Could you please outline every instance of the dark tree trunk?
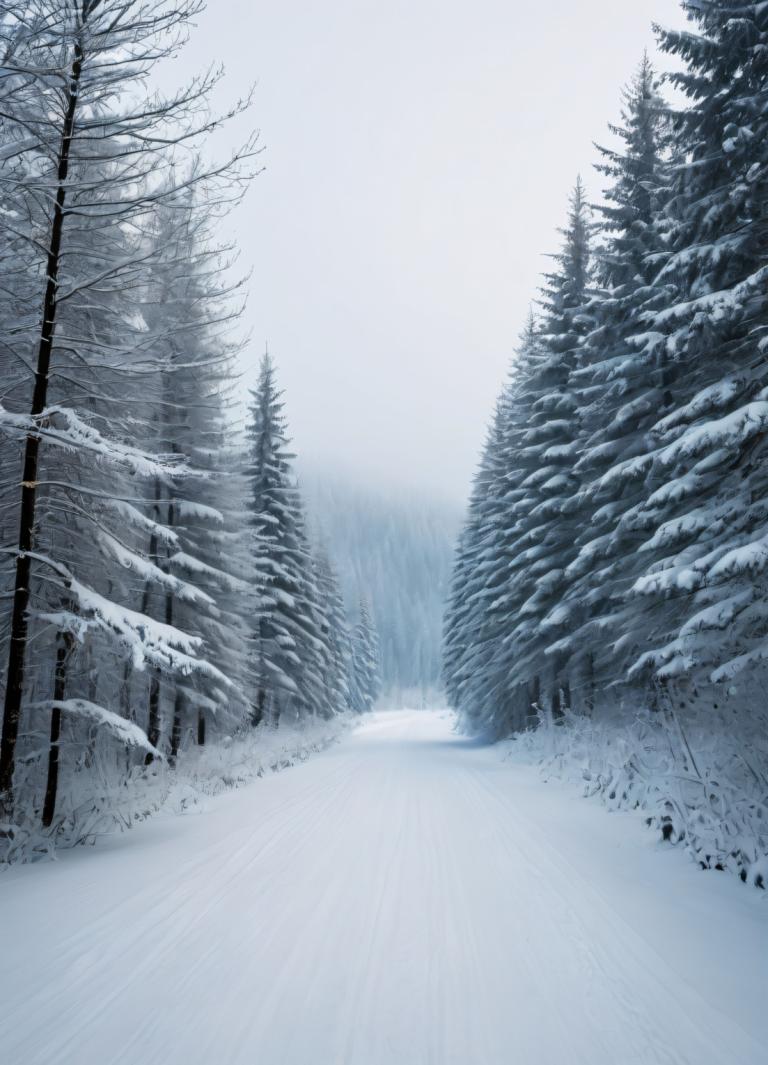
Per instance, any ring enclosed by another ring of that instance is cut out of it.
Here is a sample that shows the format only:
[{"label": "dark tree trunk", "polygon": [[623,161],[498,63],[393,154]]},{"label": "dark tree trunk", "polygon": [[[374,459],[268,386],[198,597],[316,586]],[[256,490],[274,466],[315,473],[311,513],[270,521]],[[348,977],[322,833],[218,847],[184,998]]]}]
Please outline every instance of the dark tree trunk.
[{"label": "dark tree trunk", "polygon": [[552,690],[551,699],[551,708],[552,714],[555,719],[558,719],[562,717],[564,712],[563,701],[563,691],[559,684],[555,683]]},{"label": "dark tree trunk", "polygon": [[251,720],[253,727],[257,727],[263,720],[264,714],[264,707],[266,699],[266,693],[264,689],[260,689],[257,696],[251,715]]},{"label": "dark tree trunk", "polygon": [[120,706],[122,714],[126,719],[132,719],[131,706],[131,684],[132,664],[130,660],[126,660],[123,667],[123,676],[120,693]]},{"label": "dark tree trunk", "polygon": [[535,727],[538,721],[538,712],[541,707],[541,680],[539,675],[535,675],[531,684],[528,717],[528,722],[531,727]]},{"label": "dark tree trunk", "polygon": [[179,755],[179,749],[181,746],[181,732],[184,719],[184,710],[186,706],[186,701],[183,696],[181,689],[177,687],[174,702],[174,722],[170,729],[170,762],[171,766],[176,765],[176,760]]},{"label": "dark tree trunk", "polygon": [[[51,717],[47,779],[42,817],[43,827],[50,827],[54,817],[57,797],[60,753],[61,710],[58,706],[54,706]],[[60,633],[58,638],[53,697],[54,703],[60,703],[65,699],[69,658],[72,650],[73,639],[70,633]]]},{"label": "dark tree trunk", "polygon": [[590,716],[593,714],[596,700],[596,681],[595,674],[594,653],[588,652],[586,660],[586,683],[587,687],[586,704],[587,711]]},{"label": "dark tree trunk", "polygon": [[197,742],[199,746],[204,746],[206,741],[206,721],[204,713],[201,709],[198,713],[197,734]]},{"label": "dark tree trunk", "polygon": [[[19,532],[2,731],[0,743],[0,794],[7,809],[11,807],[16,748],[20,722],[28,637],[28,612],[30,597],[31,562],[30,553],[33,548],[40,450],[40,437],[31,433],[26,439],[24,455]],[[47,279],[44,300],[31,412],[33,418],[37,420],[47,405],[50,367],[56,324],[58,282],[65,211],[66,189],[83,59],[82,48],[76,43],[70,75],[57,167],[57,189],[51,225],[47,263]]]},{"label": "dark tree trunk", "polygon": [[[160,670],[154,669],[151,674],[148,699],[147,726],[147,736],[153,747],[157,747],[160,737]],[[149,612],[151,597],[151,582],[146,580],[142,601],[141,612],[147,616]],[[148,553],[150,560],[156,562],[158,557],[158,539],[157,534],[153,532],[150,537]],[[161,497],[161,488],[160,481],[157,477],[154,483],[155,519],[159,521],[159,504]],[[155,757],[149,751],[145,758],[145,764],[150,765]]]},{"label": "dark tree trunk", "polygon": [[[152,746],[157,748],[160,740],[160,678],[159,671],[154,670],[150,680],[148,707],[148,719],[147,736]],[[149,765],[154,761],[154,755],[148,751],[144,764]]]}]

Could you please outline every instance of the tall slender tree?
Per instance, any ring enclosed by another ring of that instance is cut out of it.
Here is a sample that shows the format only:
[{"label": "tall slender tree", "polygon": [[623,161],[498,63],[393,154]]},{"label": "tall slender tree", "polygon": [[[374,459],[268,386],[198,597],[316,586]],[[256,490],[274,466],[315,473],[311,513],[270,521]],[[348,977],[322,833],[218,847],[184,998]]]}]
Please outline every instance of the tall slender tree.
[{"label": "tall slender tree", "polygon": [[356,713],[366,713],[372,709],[381,692],[380,653],[378,636],[367,601],[362,600],[359,607],[359,616],[352,635],[351,678],[351,706]]},{"label": "tall slender tree", "polygon": [[302,505],[293,471],[282,400],[270,355],[263,355],[259,379],[254,395],[249,426],[250,456],[247,471],[250,488],[250,509],[253,532],[253,568],[257,607],[253,638],[253,667],[256,680],[252,712],[253,724],[325,712],[327,694],[323,681],[324,665],[331,653],[324,633],[310,547],[306,534]]},{"label": "tall slender tree", "polygon": [[[40,307],[37,317],[27,312],[13,333],[22,376],[14,395],[29,389],[26,408],[2,416],[4,430],[22,438],[23,460],[17,505],[18,533],[12,573],[13,603],[6,645],[8,656],[0,753],[0,791],[6,811],[11,810],[13,777],[27,674],[31,608],[40,587],[59,609],[58,628],[78,638],[87,628],[127,644],[138,657],[188,666],[196,643],[171,627],[153,626],[151,634],[139,613],[118,607],[69,569],[50,521],[57,511],[84,517],[82,499],[95,489],[56,479],[54,462],[46,468],[46,455],[65,452],[98,457],[100,463],[139,477],[166,477],[175,462],[156,458],[125,442],[133,439],[119,394],[108,399],[94,362],[108,358],[108,344],[92,332],[92,306],[136,286],[153,255],[142,234],[157,205],[177,203],[193,184],[205,184],[213,201],[225,184],[237,194],[241,162],[253,152],[252,144],[217,168],[173,180],[174,149],[190,148],[220,123],[205,110],[219,76],[215,71],[170,97],[150,96],[145,87],[154,65],[175,53],[191,20],[203,8],[200,0],[124,3],[120,0],[35,0],[5,6],[0,31],[4,62],[0,74],[3,212],[4,245],[19,250],[15,288],[25,308]],[[120,565],[133,564],[149,579],[182,588],[149,557],[142,558],[111,532],[102,539]],[[136,356],[135,331],[129,328],[111,350],[112,375],[138,375],[147,369]],[[100,428],[91,422],[96,410],[70,389],[73,369],[91,366],[90,387],[98,399]],[[122,512],[140,525],[145,519],[126,502]],[[108,711],[101,707],[101,722],[111,722]]]},{"label": "tall slender tree", "polygon": [[596,244],[594,294],[589,306],[591,323],[581,347],[573,384],[579,402],[581,437],[574,467],[580,483],[575,500],[577,555],[567,568],[557,616],[566,624],[553,626],[553,653],[575,657],[576,684],[581,705],[594,705],[595,687],[615,681],[626,669],[628,649],[624,640],[616,648],[614,637],[625,631],[623,612],[635,608],[626,601],[633,571],[639,574],[643,558],[636,552],[643,538],[643,522],[636,511],[644,493],[644,478],[633,469],[632,460],[646,450],[648,432],[671,401],[671,372],[657,334],[648,334],[648,320],[665,302],[667,287],[657,279],[659,257],[665,249],[664,208],[669,196],[671,142],[669,113],[660,93],[658,79],[646,54],[623,96],[622,125],[610,127],[620,145],[614,149],[600,148],[603,161],[597,169],[610,179],[603,204],[597,207],[602,239]]}]

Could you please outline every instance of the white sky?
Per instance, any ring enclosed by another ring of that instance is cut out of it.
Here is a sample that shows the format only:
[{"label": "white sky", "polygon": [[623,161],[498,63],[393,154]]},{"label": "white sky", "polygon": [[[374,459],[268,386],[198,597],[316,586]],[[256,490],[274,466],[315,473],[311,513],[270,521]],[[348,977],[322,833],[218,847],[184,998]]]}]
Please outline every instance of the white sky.
[{"label": "white sky", "polygon": [[651,21],[680,25],[684,19],[674,0],[274,0],[212,0],[172,77],[221,59],[228,75],[222,103],[258,81],[251,123],[261,128],[265,168],[234,220],[245,266],[253,270],[247,319],[254,338],[249,360],[254,366],[266,339],[278,363],[296,448],[304,459],[365,480],[456,499],[465,497],[494,400],[549,251],[556,250],[569,190],[579,170],[596,197],[600,186],[592,141],[606,139],[606,123],[618,119],[619,92],[653,39]]}]

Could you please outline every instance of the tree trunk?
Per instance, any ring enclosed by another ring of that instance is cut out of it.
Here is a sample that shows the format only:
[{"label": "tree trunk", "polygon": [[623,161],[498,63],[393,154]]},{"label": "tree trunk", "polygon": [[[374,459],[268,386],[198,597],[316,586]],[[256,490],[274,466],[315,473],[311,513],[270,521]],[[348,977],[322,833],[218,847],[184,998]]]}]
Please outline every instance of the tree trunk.
[{"label": "tree trunk", "polygon": [[197,736],[197,742],[199,746],[204,746],[206,741],[206,721],[204,713],[201,709],[198,713]]},{"label": "tree trunk", "polygon": [[[154,669],[151,674],[148,702],[147,725],[147,736],[152,746],[157,747],[160,737],[160,670]],[[141,610],[143,614],[148,615],[150,606],[151,584],[149,578],[145,584]],[[148,556],[155,563],[158,557],[158,539],[157,534],[153,532],[150,536]],[[159,477],[154,481],[155,519],[160,521],[159,504],[161,497],[161,487]],[[152,763],[154,757],[149,751],[144,759],[147,766]]]},{"label": "tree trunk", "polygon": [[[7,676],[0,755],[0,795],[9,811],[13,801],[12,791],[16,749],[20,721],[28,636],[28,611],[30,596],[31,559],[29,554],[33,547],[40,449],[40,437],[32,432],[25,441],[18,548],[16,563]],[[32,418],[38,419],[47,406],[50,366],[56,323],[57,299],[67,182],[83,60],[82,47],[76,43],[69,81],[58,160],[57,187],[48,248],[46,283],[31,412]]]},{"label": "tree trunk", "polygon": [[175,694],[173,719],[171,733],[170,761],[173,766],[177,759],[181,741],[184,713],[186,706],[186,701],[180,688],[177,686]]},{"label": "tree trunk", "polygon": [[[82,761],[83,768],[91,769],[95,763],[97,743],[100,730],[98,724],[92,723],[88,730],[88,737]],[[93,659],[93,648],[91,647],[88,653],[88,659],[91,664],[88,673],[88,699],[93,703],[98,703],[98,671]]]},{"label": "tree trunk", "polygon": [[596,699],[596,684],[594,658],[594,654],[590,651],[587,655],[586,662],[586,683],[587,687],[586,706],[588,715],[592,716],[595,707]]},{"label": "tree trunk", "polygon": [[262,687],[258,692],[257,698],[251,714],[251,722],[253,727],[257,727],[263,721],[264,715],[264,709],[266,698],[266,692]]},{"label": "tree trunk", "polygon": [[[160,678],[159,671],[155,670],[151,676],[150,683],[148,705],[148,717],[147,736],[152,746],[157,747],[160,740]],[[149,765],[154,759],[154,754],[147,752],[144,764]]]},{"label": "tree trunk", "polygon": [[[47,828],[52,824],[55,812],[58,784],[60,753],[61,709],[54,705],[51,717],[47,779],[42,819],[43,826]],[[53,699],[56,704],[62,702],[66,694],[68,664],[74,641],[70,633],[63,632],[58,635]]]},{"label": "tree trunk", "polygon": [[120,707],[122,716],[131,721],[133,717],[131,710],[131,687],[132,665],[131,660],[126,660],[123,667],[123,676],[120,691]]},{"label": "tree trunk", "polygon": [[559,684],[555,681],[551,695],[551,711],[554,719],[560,719],[563,715],[563,693]]},{"label": "tree trunk", "polygon": [[538,722],[538,713],[541,708],[541,680],[538,674],[534,676],[531,683],[528,714],[528,726],[534,728]]},{"label": "tree trunk", "polygon": [[571,693],[570,680],[566,678],[563,682],[561,686],[562,700],[562,704],[561,708],[563,712],[572,710],[572,697]]},{"label": "tree trunk", "polygon": [[[171,764],[175,764],[177,758],[181,740],[183,719],[185,707],[185,699],[177,680],[175,688],[174,705],[171,733],[171,745],[170,756]],[[165,622],[169,625],[173,625],[173,608],[174,600],[172,592],[166,591],[166,598]],[[173,501],[169,499],[167,520],[168,528],[173,528],[175,521],[175,510]]]}]

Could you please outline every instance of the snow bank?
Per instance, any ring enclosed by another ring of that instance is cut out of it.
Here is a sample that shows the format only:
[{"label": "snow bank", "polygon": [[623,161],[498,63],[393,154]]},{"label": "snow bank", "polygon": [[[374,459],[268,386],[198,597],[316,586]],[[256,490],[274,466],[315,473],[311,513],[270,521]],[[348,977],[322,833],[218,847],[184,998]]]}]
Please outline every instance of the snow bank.
[{"label": "snow bank", "polygon": [[213,746],[190,748],[180,757],[177,768],[164,772],[171,782],[166,805],[181,813],[191,803],[249,783],[257,778],[295,765],[339,740],[358,718],[340,716],[331,720],[308,720],[301,724],[276,728],[263,724],[243,735]]},{"label": "snow bank", "polygon": [[197,806],[208,798],[249,783],[257,778],[295,765],[339,740],[358,718],[340,716],[329,721],[316,719],[275,728],[265,724],[217,744],[203,747],[191,746],[181,752],[174,768],[165,761],[156,760],[149,766],[137,765],[121,775],[95,751],[88,771],[77,772],[71,788],[61,788],[55,821],[50,830],[41,829],[38,810],[17,824],[0,826],[0,865],[54,858],[56,849],[95,843],[100,838],[113,832],[127,830],[161,812],[171,815],[181,814]]},{"label": "snow bank", "polygon": [[682,715],[673,711],[617,710],[612,719],[598,721],[570,712],[559,718],[541,712],[538,727],[502,743],[505,759],[539,766],[544,779],[558,778],[581,786],[584,797],[597,796],[610,810],[627,809],[641,811],[648,826],[668,843],[682,845],[701,868],[729,871],[761,889],[768,886],[768,719],[756,720],[748,738],[737,727],[736,713],[709,710]]}]

